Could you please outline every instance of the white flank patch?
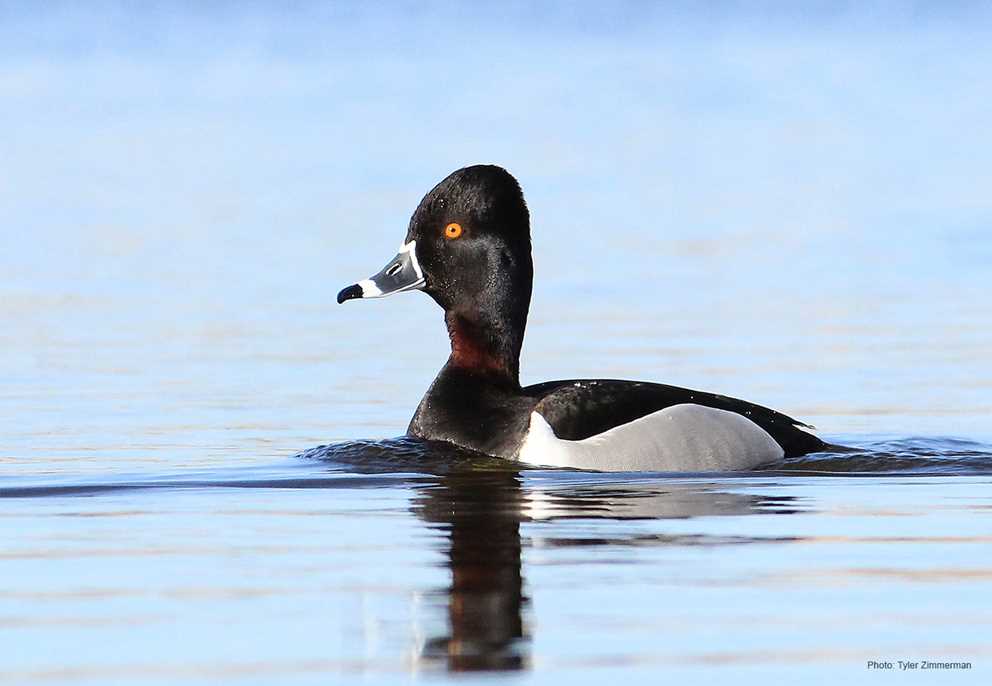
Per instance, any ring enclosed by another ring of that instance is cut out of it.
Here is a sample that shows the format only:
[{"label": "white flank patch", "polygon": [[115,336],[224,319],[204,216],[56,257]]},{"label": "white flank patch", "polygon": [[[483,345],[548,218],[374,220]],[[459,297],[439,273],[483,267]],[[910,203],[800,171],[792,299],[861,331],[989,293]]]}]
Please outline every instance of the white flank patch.
[{"label": "white flank patch", "polygon": [[663,409],[583,440],[571,441],[558,438],[546,420],[537,411],[531,414],[530,428],[518,455],[519,460],[527,464],[608,471],[727,471],[746,470],[783,459],[784,451],[769,434],[744,416],[728,411],[692,404],[681,404]]}]

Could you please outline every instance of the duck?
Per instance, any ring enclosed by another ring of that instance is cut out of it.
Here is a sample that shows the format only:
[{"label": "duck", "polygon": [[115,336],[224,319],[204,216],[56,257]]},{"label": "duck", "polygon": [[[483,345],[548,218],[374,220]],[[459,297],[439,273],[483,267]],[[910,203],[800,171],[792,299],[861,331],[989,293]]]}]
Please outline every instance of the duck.
[{"label": "duck", "polygon": [[419,404],[407,428],[407,436],[453,444],[458,447],[531,466],[603,471],[664,471],[687,472],[746,471],[824,449],[826,444],[811,432],[813,427],[772,409],[732,397],[652,382],[614,379],[569,379],[521,386],[519,376],[520,357],[530,305],[534,273],[529,210],[519,183],[504,167],[474,164],[452,172],[424,196],[412,215],[398,254],[378,273],[341,290],[336,300],[374,299],[419,289],[441,306],[450,342],[450,355]]}]

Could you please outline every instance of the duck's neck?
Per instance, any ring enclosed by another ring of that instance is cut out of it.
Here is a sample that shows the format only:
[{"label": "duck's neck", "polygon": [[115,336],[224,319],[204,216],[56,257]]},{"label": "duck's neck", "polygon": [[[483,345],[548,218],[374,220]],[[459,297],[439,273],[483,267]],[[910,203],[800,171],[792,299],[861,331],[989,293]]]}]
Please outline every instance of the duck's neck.
[{"label": "duck's neck", "polygon": [[510,307],[475,310],[471,314],[455,311],[445,311],[445,320],[451,344],[451,352],[448,362],[449,366],[485,377],[498,384],[519,388],[519,360],[526,323],[530,292],[523,298],[519,299]]}]

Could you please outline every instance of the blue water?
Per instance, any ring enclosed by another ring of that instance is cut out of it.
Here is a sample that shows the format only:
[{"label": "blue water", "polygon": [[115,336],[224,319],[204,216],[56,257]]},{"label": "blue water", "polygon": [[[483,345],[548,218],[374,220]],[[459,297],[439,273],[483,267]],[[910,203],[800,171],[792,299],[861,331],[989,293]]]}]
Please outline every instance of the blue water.
[{"label": "blue water", "polygon": [[[992,495],[991,216],[987,7],[918,7],[557,5],[324,7],[0,3],[0,478],[0,681],[15,683],[388,683],[484,671],[496,680],[577,682],[789,678],[801,683],[899,678],[867,670],[867,660],[970,661],[971,670],[918,673],[918,678],[987,684],[992,666]],[[715,391],[769,405],[819,427],[821,437],[853,450],[813,455],[748,474],[605,474],[527,469],[397,437],[448,352],[439,309],[420,293],[337,306],[337,290],[377,270],[393,253],[422,194],[454,168],[476,162],[502,163],[521,180],[533,219],[536,283],[522,366],[523,383],[578,376],[646,379]]]}]

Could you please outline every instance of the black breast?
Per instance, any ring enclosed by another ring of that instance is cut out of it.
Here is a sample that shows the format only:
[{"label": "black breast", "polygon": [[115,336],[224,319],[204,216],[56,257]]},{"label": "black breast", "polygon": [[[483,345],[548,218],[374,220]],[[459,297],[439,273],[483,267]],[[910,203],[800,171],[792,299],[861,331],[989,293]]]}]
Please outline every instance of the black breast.
[{"label": "black breast", "polygon": [[530,414],[535,404],[535,399],[522,395],[519,387],[513,387],[489,376],[450,365],[445,365],[420,403],[408,427],[408,434],[431,440],[441,440],[497,457],[513,458],[528,431]]}]

